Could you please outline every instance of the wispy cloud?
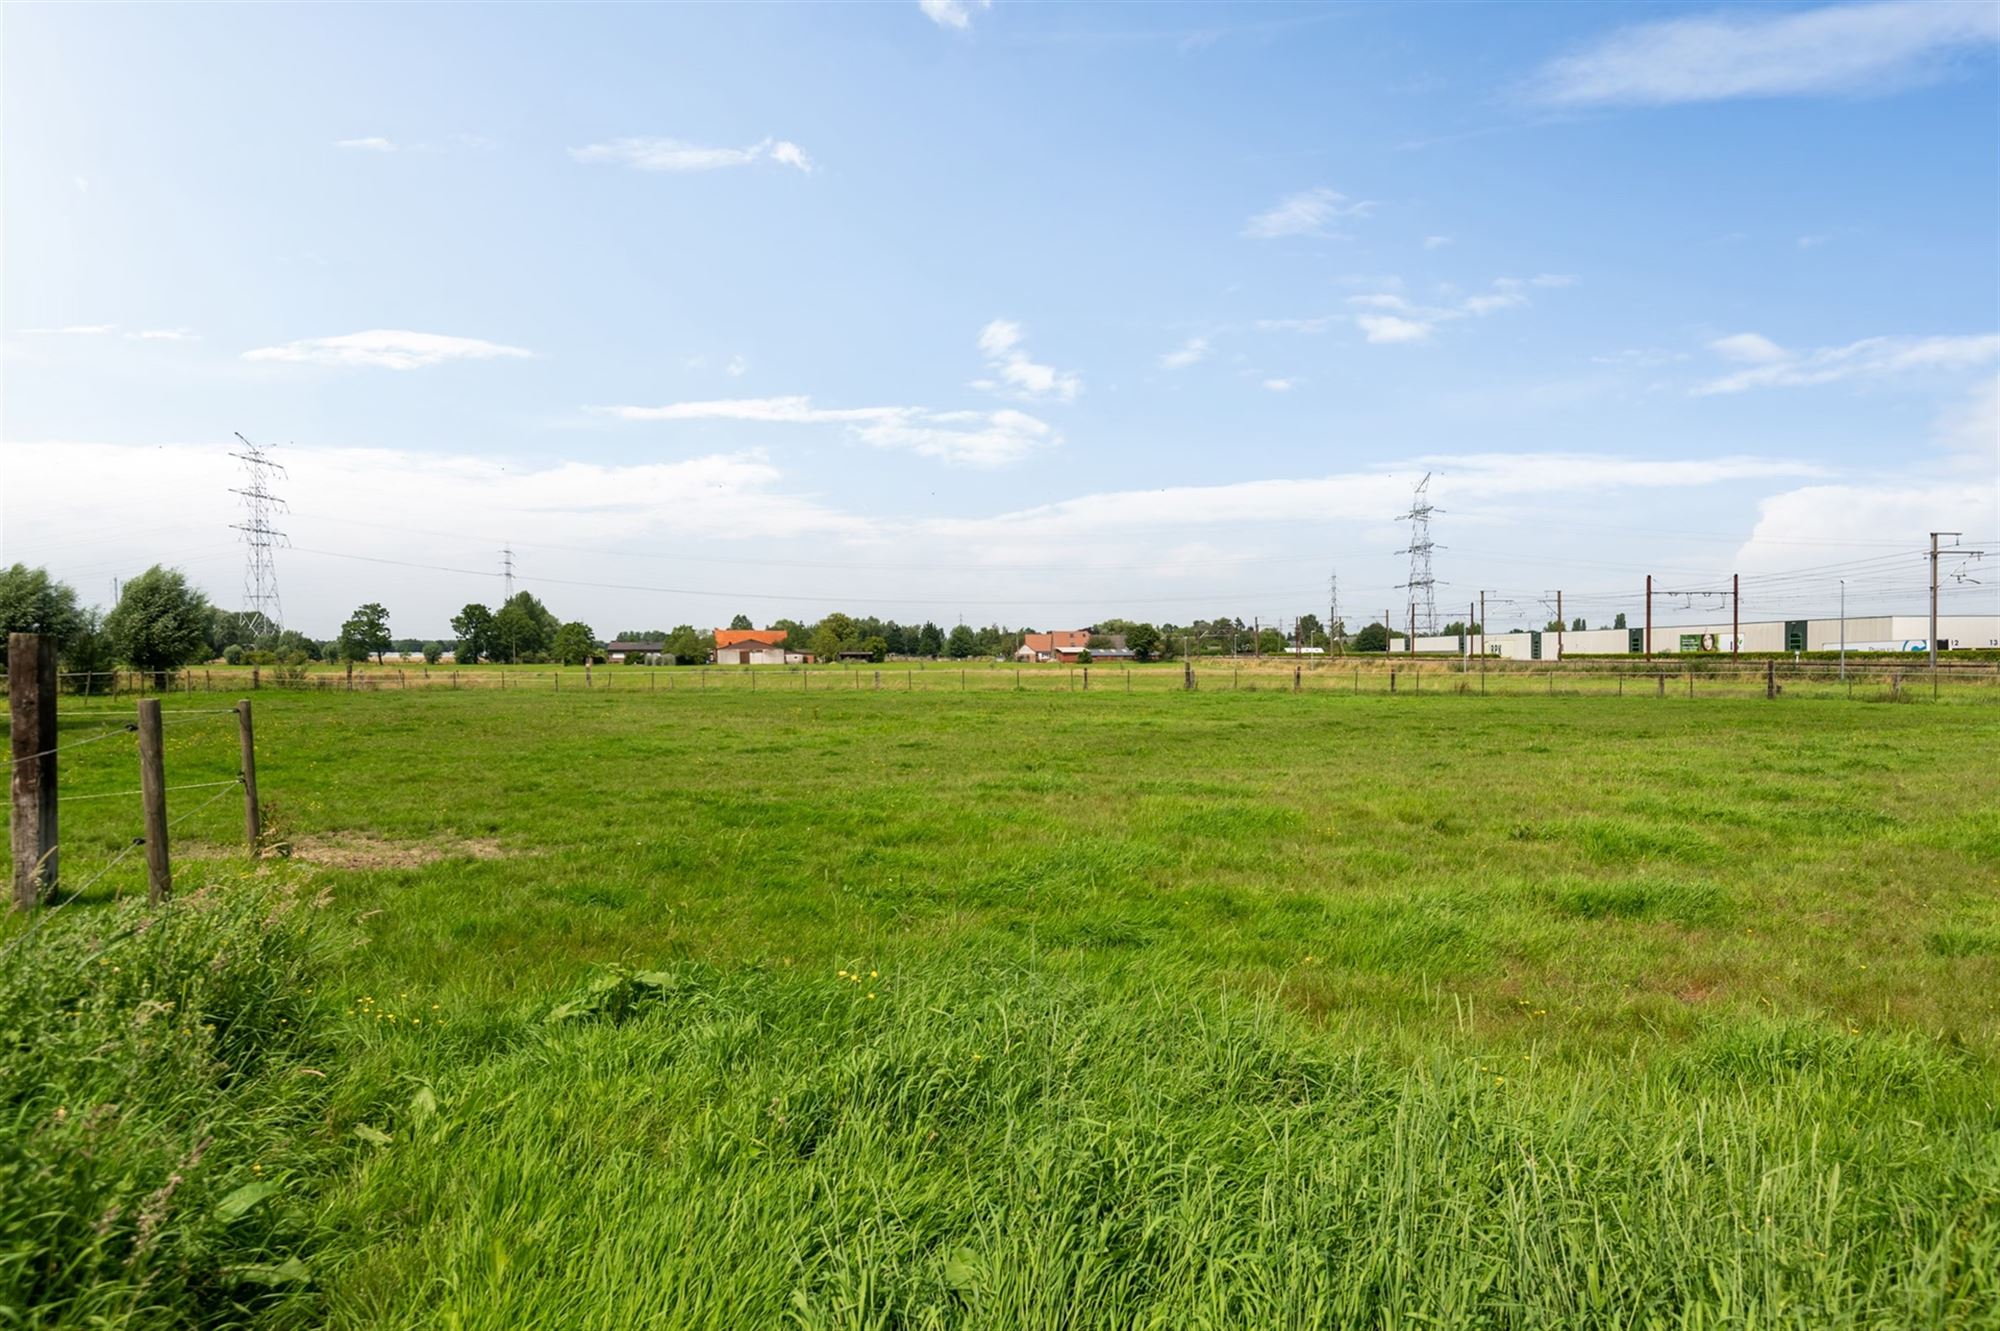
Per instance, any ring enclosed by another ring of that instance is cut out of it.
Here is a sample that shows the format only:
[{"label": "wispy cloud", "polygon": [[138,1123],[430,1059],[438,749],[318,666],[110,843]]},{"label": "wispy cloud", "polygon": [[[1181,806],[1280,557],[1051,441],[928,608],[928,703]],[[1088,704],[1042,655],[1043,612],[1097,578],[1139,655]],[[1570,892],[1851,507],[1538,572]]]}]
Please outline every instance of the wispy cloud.
[{"label": "wispy cloud", "polygon": [[118,324],[81,324],[53,327],[35,327],[16,330],[19,335],[76,337],[121,336],[129,340],[148,341],[184,341],[197,340],[200,336],[193,329],[185,327],[146,329],[123,331]]},{"label": "wispy cloud", "polygon": [[1843,4],[1795,12],[1747,12],[1675,19],[1627,27],[1543,67],[1532,90],[1537,99],[1561,105],[1660,105],[1741,98],[1867,92],[1931,80],[1950,70],[1953,58],[2000,40],[2000,8],[1988,3],[1890,3]]},{"label": "wispy cloud", "polygon": [[1433,332],[1434,324],[1422,320],[1383,314],[1363,314],[1357,316],[1355,321],[1370,343],[1404,343],[1425,340]]},{"label": "wispy cloud", "polygon": [[993,411],[939,411],[913,406],[879,406],[848,408],[818,407],[805,395],[681,402],[655,406],[614,406],[589,408],[595,413],[630,422],[730,421],[761,424],[841,424],[859,441],[880,448],[905,450],[953,464],[981,468],[995,468],[1018,462],[1036,450],[1061,443],[1061,436],[1048,424],[1026,413],[1008,409]]},{"label": "wispy cloud", "polygon": [[1298,381],[1292,378],[1276,377],[1269,377],[1262,380],[1262,387],[1268,391],[1281,393],[1288,392],[1296,386]]},{"label": "wispy cloud", "polygon": [[1354,315],[1354,321],[1370,343],[1411,343],[1427,340],[1440,324],[1471,318],[1478,318],[1531,304],[1528,293],[1530,288],[1555,288],[1573,285],[1575,278],[1560,274],[1543,274],[1527,279],[1505,277],[1493,280],[1490,289],[1447,304],[1418,304],[1395,292],[1372,292],[1349,297],[1347,303],[1365,312]]},{"label": "wispy cloud", "polygon": [[532,357],[532,351],[479,339],[403,330],[377,329],[330,337],[305,339],[244,352],[242,359],[253,361],[382,368],[401,370],[431,367],[451,361]]},{"label": "wispy cloud", "polygon": [[1022,326],[1010,320],[996,319],[988,323],[979,334],[978,347],[997,380],[977,380],[974,386],[986,391],[1009,392],[1026,399],[1071,402],[1082,392],[1082,377],[1073,371],[1065,371],[1033,361],[1024,349]]},{"label": "wispy cloud", "polygon": [[919,6],[923,14],[939,26],[964,31],[971,27],[971,10],[976,9],[983,11],[990,8],[992,0],[919,0]]},{"label": "wispy cloud", "polygon": [[578,162],[614,164],[648,172],[691,172],[746,166],[768,161],[810,173],[815,167],[802,148],[794,142],[768,137],[742,148],[703,146],[667,137],[625,137],[569,150]]},{"label": "wispy cloud", "polygon": [[387,154],[404,152],[416,154],[432,154],[456,151],[484,151],[495,147],[493,140],[481,135],[460,132],[447,134],[437,139],[409,142],[399,141],[383,136],[369,136],[337,140],[333,146],[344,150]]},{"label": "wispy cloud", "polygon": [[1180,347],[1161,356],[1160,363],[1162,368],[1175,370],[1189,367],[1206,358],[1211,349],[1210,340],[1204,336],[1189,337]]},{"label": "wispy cloud", "polygon": [[2000,334],[1868,338],[1842,346],[1792,352],[1756,333],[1743,333],[1716,340],[1710,347],[1725,358],[1748,363],[1749,367],[1699,384],[1692,391],[1697,395],[1729,394],[1758,388],[1811,386],[1856,379],[1881,379],[1912,372],[1974,369],[2000,360]]},{"label": "wispy cloud", "polygon": [[1331,225],[1341,218],[1366,217],[1376,205],[1370,201],[1355,201],[1332,189],[1320,187],[1289,196],[1268,211],[1253,216],[1246,223],[1242,234],[1248,238],[1267,239],[1300,236],[1326,236],[1332,234]]}]

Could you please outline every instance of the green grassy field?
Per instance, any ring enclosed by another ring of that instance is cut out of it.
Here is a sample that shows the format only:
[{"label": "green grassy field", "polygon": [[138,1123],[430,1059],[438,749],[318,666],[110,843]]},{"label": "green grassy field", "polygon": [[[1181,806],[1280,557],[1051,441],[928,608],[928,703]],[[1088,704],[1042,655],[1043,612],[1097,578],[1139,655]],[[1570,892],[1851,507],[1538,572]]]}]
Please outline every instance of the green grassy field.
[{"label": "green grassy field", "polygon": [[[241,807],[226,786],[175,797],[177,878],[190,900],[156,924],[127,901],[144,883],[133,854],[28,937],[17,918],[0,935],[8,1068],[0,1069],[0,1324],[550,1327],[2000,1326],[2000,710],[1824,701],[1258,691],[889,689],[623,691],[258,694],[261,781],[279,851],[254,871],[241,857]],[[85,882],[137,829],[136,779],[127,740],[64,753],[64,881]],[[221,781],[234,772],[234,721],[199,695],[168,700],[169,782]]]}]

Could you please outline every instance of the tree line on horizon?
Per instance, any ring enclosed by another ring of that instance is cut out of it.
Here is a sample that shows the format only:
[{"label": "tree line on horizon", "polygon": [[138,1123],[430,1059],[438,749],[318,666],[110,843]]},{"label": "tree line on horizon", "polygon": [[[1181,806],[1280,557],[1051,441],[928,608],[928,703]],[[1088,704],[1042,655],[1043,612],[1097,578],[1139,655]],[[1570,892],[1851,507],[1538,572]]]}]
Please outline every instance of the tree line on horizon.
[{"label": "tree line on horizon", "polygon": [[[84,606],[74,589],[40,569],[18,563],[0,571],[0,630],[41,632],[56,639],[65,671],[76,676],[106,676],[120,667],[151,673],[162,683],[171,672],[201,661],[297,667],[313,662],[381,660],[388,652],[419,653],[433,665],[449,652],[460,662],[578,665],[605,659],[605,642],[583,621],[563,621],[530,592],[519,591],[495,608],[469,602],[449,622],[454,638],[425,640],[391,636],[389,610],[378,601],[360,604],[331,639],[316,639],[292,628],[259,635],[253,615],[216,607],[180,570],[156,565],[123,584],[114,607]],[[1090,627],[1089,648],[1101,651],[1121,645],[1140,662],[1251,653],[1279,655],[1292,646],[1382,653],[1405,634],[1376,621],[1350,634],[1340,621],[1328,628],[1314,612],[1296,618],[1290,635],[1231,615],[1181,624],[1108,619]],[[784,633],[787,647],[825,661],[859,653],[876,662],[893,657],[968,659],[1010,657],[1036,629],[1026,627],[919,624],[834,612],[814,622],[781,617],[762,627]],[[672,629],[622,630],[615,640],[660,644],[657,651],[633,654],[630,660],[672,665],[705,665],[715,650],[715,632],[683,623]],[[1441,629],[1446,636],[1480,632],[1482,626],[1455,621]],[[727,628],[748,631],[759,627],[739,612]],[[1567,626],[1573,632],[1586,628],[1581,616]],[[1622,612],[1609,627],[1625,627]],[[1552,619],[1547,632],[1565,627]]]}]

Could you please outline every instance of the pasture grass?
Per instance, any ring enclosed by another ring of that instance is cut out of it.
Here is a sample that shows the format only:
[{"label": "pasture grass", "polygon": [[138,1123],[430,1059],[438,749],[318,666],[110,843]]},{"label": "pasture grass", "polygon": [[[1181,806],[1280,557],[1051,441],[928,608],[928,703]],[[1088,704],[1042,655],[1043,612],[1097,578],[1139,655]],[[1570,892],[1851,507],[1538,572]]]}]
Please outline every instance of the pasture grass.
[{"label": "pasture grass", "polygon": [[[257,1158],[285,1171],[254,1257],[217,1252],[171,1313],[349,1326],[1996,1326],[2000,1301],[2000,716],[1984,708],[1646,698],[1113,691],[581,691],[258,694],[260,774],[278,850],[254,874],[239,863],[240,806],[227,798],[177,829],[178,877],[229,893],[325,891],[305,1010],[316,1072],[217,1112],[263,1124]],[[233,720],[170,699],[169,782],[212,780],[233,772]],[[138,813],[123,799],[64,806],[65,880],[75,885],[127,843]],[[131,855],[42,930],[100,932],[143,881]],[[116,739],[65,753],[65,795],[136,786],[128,744]],[[102,1264],[83,1287],[103,1325],[164,1325]],[[10,1101],[22,1169],[43,1156],[47,1099]],[[295,1255],[308,1273],[260,1300],[218,1270],[279,1271]],[[20,1271],[49,1255],[1,1218]],[[38,1024],[18,1021],[13,1047],[53,1061]],[[81,1080],[57,1097],[81,1114],[100,1092]],[[169,1149],[130,1170],[149,1196]],[[14,1304],[12,1321],[70,1325]],[[9,955],[56,955],[39,936]]]}]

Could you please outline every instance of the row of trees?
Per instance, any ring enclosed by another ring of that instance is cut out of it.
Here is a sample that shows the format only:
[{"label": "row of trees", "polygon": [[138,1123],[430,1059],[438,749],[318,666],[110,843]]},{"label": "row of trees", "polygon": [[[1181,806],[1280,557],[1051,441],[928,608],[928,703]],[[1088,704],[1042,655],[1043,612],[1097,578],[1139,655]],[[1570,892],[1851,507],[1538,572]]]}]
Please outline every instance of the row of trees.
[{"label": "row of trees", "polygon": [[[18,563],[0,572],[0,623],[7,631],[38,631],[56,638],[71,673],[105,673],[120,665],[164,676],[192,662],[219,658],[235,663],[301,664],[310,660],[379,661],[387,651],[420,652],[433,664],[451,649],[459,662],[582,664],[598,657],[603,645],[582,621],[561,621],[532,592],[518,592],[495,608],[469,603],[452,619],[453,643],[392,638],[389,611],[377,601],[358,606],[333,640],[322,642],[292,630],[258,636],[250,615],[216,608],[177,570],[155,566],[124,584],[115,607],[83,607],[73,589],[51,578],[45,570]],[[1089,648],[1103,651],[1121,642],[1139,661],[1170,660],[1186,655],[1280,654],[1291,645],[1383,652],[1404,635],[1378,622],[1350,634],[1341,622],[1328,627],[1311,612],[1299,616],[1290,635],[1231,616],[1195,620],[1186,625],[1113,619],[1097,624]],[[860,652],[877,661],[893,655],[961,659],[1011,656],[1033,630],[1026,627],[913,624],[836,612],[810,623],[781,617],[769,627],[785,631],[787,646],[825,661]],[[667,663],[690,665],[708,662],[715,648],[714,634],[683,623],[672,630],[627,630],[620,638],[661,642]],[[1482,626],[1455,620],[1441,630],[1446,635],[1483,632]],[[749,617],[738,613],[731,629],[755,628]],[[1582,632],[1586,622],[1579,616],[1567,628]],[[1609,627],[1626,627],[1622,612]],[[1547,632],[1564,627],[1551,619]]]}]

